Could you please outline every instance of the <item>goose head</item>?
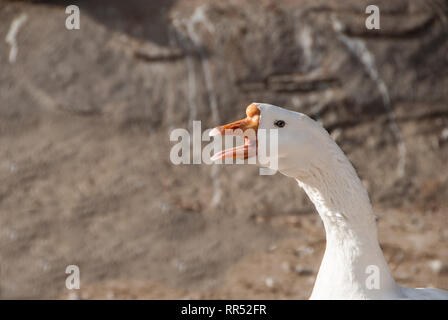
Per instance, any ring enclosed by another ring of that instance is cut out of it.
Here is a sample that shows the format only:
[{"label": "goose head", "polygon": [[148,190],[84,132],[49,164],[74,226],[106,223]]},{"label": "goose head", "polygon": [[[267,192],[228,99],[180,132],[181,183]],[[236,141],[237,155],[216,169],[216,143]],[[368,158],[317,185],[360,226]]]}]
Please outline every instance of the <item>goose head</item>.
[{"label": "goose head", "polygon": [[[257,164],[268,167],[274,170],[278,170],[285,175],[292,177],[306,176],[310,169],[326,165],[327,161],[331,154],[332,140],[328,133],[320,124],[304,114],[292,111],[273,105],[262,103],[251,103],[246,110],[247,117],[243,119],[213,129],[209,135],[230,135],[245,136],[245,142],[243,146],[227,149],[214,155],[211,160],[231,158],[236,159],[246,159],[253,156],[257,156]],[[260,160],[261,155],[277,156],[277,160],[273,166],[271,161],[267,164]]]}]

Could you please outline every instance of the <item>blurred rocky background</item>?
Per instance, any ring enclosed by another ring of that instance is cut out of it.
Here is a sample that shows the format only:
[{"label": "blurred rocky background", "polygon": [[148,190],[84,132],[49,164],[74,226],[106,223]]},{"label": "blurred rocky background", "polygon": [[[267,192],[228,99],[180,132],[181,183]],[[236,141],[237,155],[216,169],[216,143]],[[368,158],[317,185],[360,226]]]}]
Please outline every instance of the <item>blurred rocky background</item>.
[{"label": "blurred rocky background", "polygon": [[[174,165],[170,162],[170,131],[175,128],[191,129],[192,120],[202,120],[202,130],[241,118],[250,102],[266,102],[303,112],[322,122],[352,161],[369,192],[378,216],[381,243],[398,283],[407,286],[435,286],[448,290],[448,2],[431,0],[359,1],[289,0],[231,1],[182,0],[0,1],[0,298],[150,298],[192,298],[301,299],[309,297],[324,249],[325,238],[322,225],[311,204],[293,180],[280,175],[260,176],[254,166]],[[81,290],[70,291],[65,288],[65,266],[78,265],[81,272]],[[365,29],[366,5],[375,3],[381,10],[380,30]],[[65,7],[73,3],[80,7],[81,30],[67,30]]]}]

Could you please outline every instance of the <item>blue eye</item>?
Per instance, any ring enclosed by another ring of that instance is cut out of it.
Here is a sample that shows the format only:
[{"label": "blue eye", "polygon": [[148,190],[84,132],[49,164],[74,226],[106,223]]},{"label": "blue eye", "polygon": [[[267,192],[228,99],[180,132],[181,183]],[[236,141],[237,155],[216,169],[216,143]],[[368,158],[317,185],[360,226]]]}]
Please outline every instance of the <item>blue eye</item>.
[{"label": "blue eye", "polygon": [[286,123],[284,123],[286,122],[282,120],[278,120],[274,122],[274,125],[280,128],[284,127]]}]

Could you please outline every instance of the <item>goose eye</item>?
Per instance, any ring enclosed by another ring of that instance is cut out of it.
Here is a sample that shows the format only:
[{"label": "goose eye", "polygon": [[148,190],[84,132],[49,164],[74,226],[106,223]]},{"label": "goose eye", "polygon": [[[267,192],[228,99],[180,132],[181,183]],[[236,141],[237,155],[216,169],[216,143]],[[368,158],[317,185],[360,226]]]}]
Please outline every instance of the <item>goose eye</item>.
[{"label": "goose eye", "polygon": [[274,122],[274,125],[281,128],[285,126],[286,122],[285,124],[285,121],[281,120],[278,120]]}]

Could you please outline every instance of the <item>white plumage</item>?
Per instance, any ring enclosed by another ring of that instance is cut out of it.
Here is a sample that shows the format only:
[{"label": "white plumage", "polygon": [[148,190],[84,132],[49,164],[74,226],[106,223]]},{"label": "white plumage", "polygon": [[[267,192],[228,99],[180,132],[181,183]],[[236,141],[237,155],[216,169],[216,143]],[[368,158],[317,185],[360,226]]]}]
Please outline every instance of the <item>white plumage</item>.
[{"label": "white plumage", "polygon": [[[314,204],[324,224],[327,242],[325,252],[310,299],[448,299],[448,292],[436,289],[414,289],[397,286],[378,242],[376,221],[368,195],[353,167],[342,151],[321,125],[305,115],[268,104],[255,103],[248,107],[256,106],[259,111],[257,115],[258,129],[278,129],[278,170],[283,174],[297,180],[298,184],[306,193]],[[275,125],[282,119],[285,124],[280,128]],[[371,279],[372,272],[376,272],[376,282]],[[259,149],[265,146],[259,145]]]}]

